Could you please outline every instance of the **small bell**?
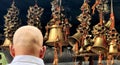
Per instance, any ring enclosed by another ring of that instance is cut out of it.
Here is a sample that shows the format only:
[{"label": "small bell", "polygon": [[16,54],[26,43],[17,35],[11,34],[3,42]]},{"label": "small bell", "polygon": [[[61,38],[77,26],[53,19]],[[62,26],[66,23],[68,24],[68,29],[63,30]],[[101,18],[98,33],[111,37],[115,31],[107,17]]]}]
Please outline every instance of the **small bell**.
[{"label": "small bell", "polygon": [[101,37],[96,37],[95,42],[94,40],[94,45],[93,45],[91,50],[96,53],[99,54],[99,52],[103,53],[107,51],[106,47],[105,46],[104,39]]},{"label": "small bell", "polygon": [[6,38],[2,46],[3,47],[10,47],[8,46],[12,43],[11,42],[8,38]]},{"label": "small bell", "polygon": [[117,44],[115,40],[112,40],[110,43],[109,49],[109,53],[115,54],[118,53],[118,49]]},{"label": "small bell", "polygon": [[77,42],[80,43],[80,39],[82,35],[81,34],[78,30],[77,33],[76,33],[72,36],[68,37],[68,41],[71,46],[75,46],[73,45]]}]

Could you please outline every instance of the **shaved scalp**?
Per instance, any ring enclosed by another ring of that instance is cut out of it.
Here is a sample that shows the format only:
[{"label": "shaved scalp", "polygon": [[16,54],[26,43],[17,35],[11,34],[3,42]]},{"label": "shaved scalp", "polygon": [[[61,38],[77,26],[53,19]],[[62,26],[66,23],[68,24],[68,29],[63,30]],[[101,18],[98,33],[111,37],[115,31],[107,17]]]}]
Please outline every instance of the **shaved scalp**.
[{"label": "shaved scalp", "polygon": [[38,52],[41,46],[42,48],[43,42],[43,36],[40,30],[37,28],[33,26],[23,26],[21,27],[17,30],[16,31],[14,34],[13,39],[13,46],[15,47],[15,51],[19,53],[21,52],[22,53],[26,52],[27,50],[27,52],[36,53],[35,50],[37,51],[38,49]]}]

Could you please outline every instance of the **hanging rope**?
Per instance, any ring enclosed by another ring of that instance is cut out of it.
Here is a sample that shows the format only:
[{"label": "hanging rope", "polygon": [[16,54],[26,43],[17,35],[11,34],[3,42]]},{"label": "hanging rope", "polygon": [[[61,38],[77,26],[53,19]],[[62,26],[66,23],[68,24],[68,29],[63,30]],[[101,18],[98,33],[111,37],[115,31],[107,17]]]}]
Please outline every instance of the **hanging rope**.
[{"label": "hanging rope", "polygon": [[111,0],[111,11],[110,18],[111,22],[110,29],[116,28],[115,27],[115,22],[113,9],[113,0]]},{"label": "hanging rope", "polygon": [[[53,65],[58,65],[58,59],[57,48],[55,46],[54,51],[54,58]],[[55,44],[56,44],[56,43],[55,42]]]},{"label": "hanging rope", "polygon": [[100,23],[99,21],[100,25],[103,25],[103,13],[102,10],[99,14],[100,19]]},{"label": "hanging rope", "polygon": [[96,0],[95,4],[92,6],[92,14],[96,13],[94,12],[96,7],[96,6],[100,4],[100,0]]}]

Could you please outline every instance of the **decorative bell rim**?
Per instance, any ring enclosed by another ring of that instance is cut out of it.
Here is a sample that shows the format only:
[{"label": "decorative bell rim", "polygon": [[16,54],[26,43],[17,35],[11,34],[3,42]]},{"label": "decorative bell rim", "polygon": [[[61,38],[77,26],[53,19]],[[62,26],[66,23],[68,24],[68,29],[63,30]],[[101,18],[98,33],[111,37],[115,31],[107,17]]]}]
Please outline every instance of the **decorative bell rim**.
[{"label": "decorative bell rim", "polygon": [[106,52],[108,52],[107,48],[104,47],[94,46],[91,48],[91,51],[97,54],[101,53],[104,54]]}]

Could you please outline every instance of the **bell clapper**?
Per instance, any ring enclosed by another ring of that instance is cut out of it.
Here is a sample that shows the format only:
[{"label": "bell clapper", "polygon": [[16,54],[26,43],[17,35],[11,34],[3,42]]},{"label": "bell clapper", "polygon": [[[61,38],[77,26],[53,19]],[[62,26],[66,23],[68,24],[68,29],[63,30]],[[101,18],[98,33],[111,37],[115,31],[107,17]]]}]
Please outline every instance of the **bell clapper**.
[{"label": "bell clapper", "polygon": [[54,43],[54,58],[53,65],[58,65],[58,56],[57,47],[57,43]]},{"label": "bell clapper", "polygon": [[100,50],[99,52],[99,56],[98,61],[98,65],[103,65],[102,62],[103,56]]},{"label": "bell clapper", "polygon": [[53,65],[58,65],[58,59],[57,48],[54,48],[54,58]]},{"label": "bell clapper", "polygon": [[114,59],[113,55],[109,54],[107,57],[107,65],[113,65],[114,63]]}]

